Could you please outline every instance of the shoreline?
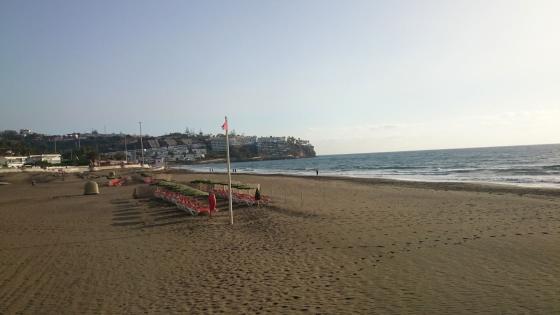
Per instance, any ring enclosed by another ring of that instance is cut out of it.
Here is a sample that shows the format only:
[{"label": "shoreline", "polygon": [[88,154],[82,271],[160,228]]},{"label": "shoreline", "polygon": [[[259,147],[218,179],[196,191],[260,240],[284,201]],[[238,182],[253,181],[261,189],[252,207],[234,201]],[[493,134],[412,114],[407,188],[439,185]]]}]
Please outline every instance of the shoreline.
[{"label": "shoreline", "polygon": [[[281,178],[292,178],[322,181],[334,180],[371,185],[381,185],[440,190],[480,192],[512,193],[521,195],[530,194],[552,196],[560,196],[560,188],[546,187],[523,186],[514,184],[485,182],[454,182],[444,181],[438,182],[432,181],[410,180],[382,178],[361,178],[344,176],[318,175],[276,174],[246,173],[232,173],[232,177],[239,176],[276,177]],[[163,171],[167,173],[178,173],[208,175],[227,175],[226,173],[212,172],[199,172],[186,169],[173,168]]]},{"label": "shoreline", "polygon": [[[289,157],[264,157],[259,156],[245,159],[240,159],[232,158],[231,161],[233,163],[254,162],[271,161],[296,160],[303,159],[308,159],[317,157],[319,156],[309,156],[297,157],[293,156]],[[185,163],[173,161],[168,162],[169,165],[178,166],[202,165],[222,163],[226,163],[226,158],[213,158],[215,159],[196,160],[189,163]]]}]

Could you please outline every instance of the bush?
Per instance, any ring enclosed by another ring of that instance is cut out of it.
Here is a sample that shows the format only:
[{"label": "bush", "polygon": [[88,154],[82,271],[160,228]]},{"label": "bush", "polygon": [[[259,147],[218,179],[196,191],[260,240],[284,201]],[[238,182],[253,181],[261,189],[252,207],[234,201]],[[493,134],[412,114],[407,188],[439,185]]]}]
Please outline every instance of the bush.
[{"label": "bush", "polygon": [[208,196],[208,193],[198,190],[189,186],[169,181],[161,181],[156,184],[156,185],[167,189],[176,192],[180,193],[186,196],[196,197],[207,196]]}]

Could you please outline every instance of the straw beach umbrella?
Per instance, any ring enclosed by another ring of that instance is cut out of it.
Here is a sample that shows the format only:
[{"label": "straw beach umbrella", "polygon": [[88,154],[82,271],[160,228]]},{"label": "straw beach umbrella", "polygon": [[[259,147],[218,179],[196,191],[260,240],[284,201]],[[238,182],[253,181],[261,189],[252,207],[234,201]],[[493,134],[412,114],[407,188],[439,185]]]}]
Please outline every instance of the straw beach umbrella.
[{"label": "straw beach umbrella", "polygon": [[94,181],[89,181],[85,184],[84,189],[84,195],[95,195],[99,194],[99,189],[98,184]]}]

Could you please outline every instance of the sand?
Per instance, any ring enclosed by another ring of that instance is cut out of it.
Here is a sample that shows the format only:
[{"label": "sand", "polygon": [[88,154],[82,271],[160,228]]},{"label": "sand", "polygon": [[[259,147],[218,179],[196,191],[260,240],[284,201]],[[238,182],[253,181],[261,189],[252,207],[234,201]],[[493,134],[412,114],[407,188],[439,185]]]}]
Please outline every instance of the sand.
[{"label": "sand", "polygon": [[[235,208],[235,226],[230,226],[225,201],[218,203],[222,211],[214,218],[190,217],[168,205],[156,201],[132,199],[134,185],[119,187],[100,187],[101,195],[82,196],[85,180],[71,174],[64,180],[46,175],[35,178],[37,184],[33,187],[28,174],[10,174],[1,176],[0,181],[11,183],[0,187],[0,314],[30,313],[53,314],[187,313],[192,314],[226,313],[416,314],[560,314],[560,199],[558,191],[470,185],[415,183],[374,180],[352,180],[331,178],[235,175],[234,180],[262,185],[263,193],[272,196],[274,205],[262,208]],[[175,173],[166,176],[181,181],[204,178],[224,179],[223,175]]]}]

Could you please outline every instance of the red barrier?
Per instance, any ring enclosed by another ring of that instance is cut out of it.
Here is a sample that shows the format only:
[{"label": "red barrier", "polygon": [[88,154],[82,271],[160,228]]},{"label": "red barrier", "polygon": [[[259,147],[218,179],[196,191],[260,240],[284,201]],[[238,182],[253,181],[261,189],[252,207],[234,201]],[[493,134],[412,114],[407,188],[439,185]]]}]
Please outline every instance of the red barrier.
[{"label": "red barrier", "polygon": [[209,213],[209,208],[201,203],[197,200],[193,198],[186,196],[176,192],[171,191],[158,187],[154,193],[155,197],[166,201],[174,204],[180,209],[190,213],[192,215],[198,215],[204,213]]},{"label": "red barrier", "polygon": [[[266,196],[261,196],[260,200],[255,199],[254,195],[235,192],[232,191],[232,202],[238,204],[244,204],[248,206],[261,205],[265,205],[270,203],[270,198]],[[229,194],[228,190],[224,189],[215,189],[214,191],[216,195],[223,199],[229,200]]]},{"label": "red barrier", "polygon": [[123,179],[110,179],[107,184],[108,186],[113,187],[122,186],[125,182],[125,180]]}]

